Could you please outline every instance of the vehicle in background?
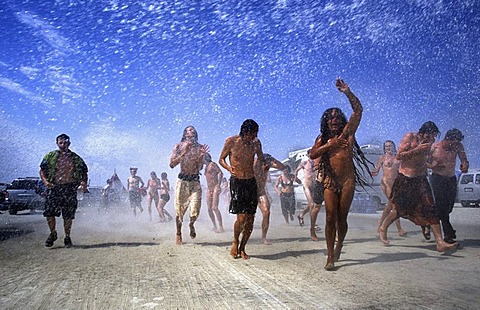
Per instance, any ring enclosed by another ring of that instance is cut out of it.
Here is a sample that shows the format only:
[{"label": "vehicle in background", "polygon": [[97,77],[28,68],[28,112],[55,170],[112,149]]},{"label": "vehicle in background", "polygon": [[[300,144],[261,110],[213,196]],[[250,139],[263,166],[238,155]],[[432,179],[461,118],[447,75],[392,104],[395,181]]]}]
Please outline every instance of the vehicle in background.
[{"label": "vehicle in background", "polygon": [[6,189],[8,193],[8,198],[5,202],[9,213],[13,215],[17,214],[18,211],[29,210],[33,213],[37,210],[44,210],[46,189],[43,183],[39,177],[28,177],[24,178],[18,178],[12,181],[11,184],[7,185]]},{"label": "vehicle in background", "polygon": [[[372,177],[363,171],[365,180],[369,181],[369,186],[362,187],[358,185],[356,186],[355,193],[350,212],[363,213],[374,213],[383,209],[387,201],[387,199],[381,188],[381,174]],[[372,170],[379,157],[383,155],[383,148],[378,145],[368,144],[360,146],[360,147],[366,157],[372,164],[369,168]],[[306,148],[289,152],[289,157],[281,162],[291,164],[293,171],[297,167],[300,162],[307,159],[307,150],[310,148]],[[303,209],[307,204],[306,198],[303,189],[303,185],[295,185],[294,191],[297,205],[297,209]],[[301,170],[297,176],[303,181],[303,170]]]},{"label": "vehicle in background", "polygon": [[458,179],[457,192],[457,200],[463,207],[467,207],[471,206],[480,207],[480,169],[474,169],[469,172],[460,174]]},{"label": "vehicle in background", "polygon": [[5,202],[8,198],[8,192],[6,189],[6,187],[9,185],[6,183],[0,183],[0,210],[7,210],[8,207],[7,206],[5,203]]},{"label": "vehicle in background", "polygon": [[105,202],[104,201],[104,197],[102,194],[102,190],[103,188],[99,186],[87,186],[88,192],[84,193],[79,189],[77,193],[78,207],[95,207],[99,208],[104,206]]}]

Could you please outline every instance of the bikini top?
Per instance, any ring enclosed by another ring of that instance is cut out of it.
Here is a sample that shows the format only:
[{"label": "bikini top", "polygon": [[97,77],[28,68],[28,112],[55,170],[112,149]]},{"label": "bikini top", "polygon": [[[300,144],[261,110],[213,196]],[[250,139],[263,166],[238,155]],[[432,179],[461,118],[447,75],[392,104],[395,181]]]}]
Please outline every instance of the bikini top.
[{"label": "bikini top", "polygon": [[284,180],[283,176],[280,180],[281,186],[283,187],[292,186],[293,184],[293,180],[290,180],[290,179],[286,182],[284,182]]}]

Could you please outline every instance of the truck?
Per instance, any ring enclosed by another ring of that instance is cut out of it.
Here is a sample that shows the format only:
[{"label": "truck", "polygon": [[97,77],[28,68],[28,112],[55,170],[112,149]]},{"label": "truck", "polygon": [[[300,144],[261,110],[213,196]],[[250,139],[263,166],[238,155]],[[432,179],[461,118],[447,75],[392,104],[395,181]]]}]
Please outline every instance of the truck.
[{"label": "truck", "polygon": [[45,203],[45,195],[46,189],[43,183],[39,177],[24,177],[15,179],[5,188],[8,193],[8,197],[4,203],[10,215],[15,215],[18,211],[27,210],[33,213],[38,209],[43,210]]}]

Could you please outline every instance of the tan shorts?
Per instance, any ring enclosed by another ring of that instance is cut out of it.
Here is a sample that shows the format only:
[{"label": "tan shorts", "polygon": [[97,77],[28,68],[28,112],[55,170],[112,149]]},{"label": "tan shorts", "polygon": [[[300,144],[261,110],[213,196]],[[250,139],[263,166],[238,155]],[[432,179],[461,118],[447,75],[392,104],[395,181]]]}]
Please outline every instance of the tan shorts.
[{"label": "tan shorts", "polygon": [[201,205],[202,190],[201,185],[199,181],[187,181],[178,179],[176,184],[175,197],[175,207],[176,213],[180,220],[182,221],[188,207],[190,207],[190,217],[198,217],[200,211]]}]

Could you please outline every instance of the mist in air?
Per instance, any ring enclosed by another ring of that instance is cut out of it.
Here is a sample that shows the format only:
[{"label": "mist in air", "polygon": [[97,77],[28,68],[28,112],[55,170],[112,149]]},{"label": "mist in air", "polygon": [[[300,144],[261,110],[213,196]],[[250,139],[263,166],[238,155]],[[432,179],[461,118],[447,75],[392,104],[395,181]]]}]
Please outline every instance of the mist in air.
[{"label": "mist in air", "polygon": [[91,185],[103,186],[115,170],[125,183],[131,165],[139,168],[138,175],[147,180],[150,171],[167,172],[172,182],[179,170],[167,167],[170,153],[186,126],[193,125],[198,130],[200,143],[209,144],[213,159],[217,161],[225,139],[238,132],[244,119],[253,117],[260,125],[259,137],[265,151],[280,159],[285,159],[290,151],[311,146],[319,131],[319,118],[326,108],[338,106],[349,116],[351,111],[348,101],[335,87],[335,78],[342,77],[364,105],[364,115],[356,136],[359,144],[380,144],[388,138],[398,143],[406,132],[415,131],[427,120],[435,121],[443,134],[454,126],[465,134],[464,142],[471,167],[480,167],[478,145],[480,73],[478,1],[338,1],[334,2],[276,1],[193,1],[155,2],[135,1],[5,0],[0,8],[0,143],[0,182],[10,182],[16,177],[37,176],[42,155],[55,148],[55,137],[61,133],[71,135],[71,148],[85,159],[90,169]]}]

